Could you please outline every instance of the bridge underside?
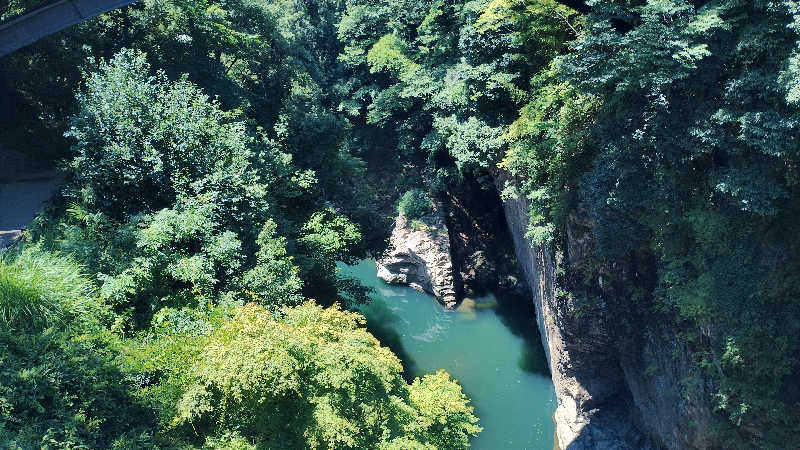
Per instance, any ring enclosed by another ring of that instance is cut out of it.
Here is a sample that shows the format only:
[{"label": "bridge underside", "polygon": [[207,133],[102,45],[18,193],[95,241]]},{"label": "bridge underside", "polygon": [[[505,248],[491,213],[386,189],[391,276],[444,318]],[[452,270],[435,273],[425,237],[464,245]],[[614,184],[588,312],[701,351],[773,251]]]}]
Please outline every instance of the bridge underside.
[{"label": "bridge underside", "polygon": [[87,19],[117,8],[133,3],[138,0],[59,0],[0,24],[0,57],[32,43],[42,38]]}]

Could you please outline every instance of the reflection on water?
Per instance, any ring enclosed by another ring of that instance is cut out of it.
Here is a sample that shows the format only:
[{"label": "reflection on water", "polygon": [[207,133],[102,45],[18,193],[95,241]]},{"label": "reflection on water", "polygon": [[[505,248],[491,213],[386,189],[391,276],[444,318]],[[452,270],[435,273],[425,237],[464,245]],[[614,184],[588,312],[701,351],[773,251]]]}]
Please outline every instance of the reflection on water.
[{"label": "reflection on water", "polygon": [[549,369],[546,358],[542,349],[540,346],[537,347],[526,345],[521,350],[518,365],[521,369],[527,372],[541,374],[549,374]]},{"label": "reflection on water", "polygon": [[385,345],[389,347],[402,359],[407,380],[443,368],[457,378],[471,399],[484,430],[472,443],[474,449],[553,449],[553,414],[556,404],[552,385],[537,328],[532,304],[528,299],[490,296],[465,300],[455,311],[446,311],[431,297],[407,287],[386,285],[377,279],[374,261],[363,261],[359,265],[342,268],[345,275],[360,279],[363,283],[376,289],[375,300],[359,308],[367,319],[367,328]]},{"label": "reflection on water", "polygon": [[524,343],[521,348],[519,362],[520,368],[529,372],[541,374],[550,377],[550,373],[537,324],[533,302],[525,298],[510,296],[499,303],[495,312],[505,326],[514,334],[522,338]]},{"label": "reflection on water", "polygon": [[397,330],[398,326],[402,319],[386,302],[374,301],[367,305],[361,309],[368,308],[369,312],[369,319],[366,326],[367,330],[380,341],[383,346],[389,347],[392,351],[401,361],[404,373],[403,374],[407,382],[413,381],[413,375],[416,371],[414,361],[412,357],[406,350],[401,337]]}]

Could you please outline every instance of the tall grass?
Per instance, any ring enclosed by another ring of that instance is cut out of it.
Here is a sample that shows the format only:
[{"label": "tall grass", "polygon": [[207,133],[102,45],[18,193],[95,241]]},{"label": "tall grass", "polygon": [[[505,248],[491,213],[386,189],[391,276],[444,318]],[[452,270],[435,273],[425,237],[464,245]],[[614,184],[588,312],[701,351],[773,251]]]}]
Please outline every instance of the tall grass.
[{"label": "tall grass", "polygon": [[43,251],[36,247],[30,247],[17,252],[10,251],[0,255],[0,328],[15,330],[30,330],[41,329],[53,326],[68,327],[75,325],[84,326],[97,321],[102,312],[102,306],[95,297],[95,287],[83,276],[80,265],[62,255]]}]

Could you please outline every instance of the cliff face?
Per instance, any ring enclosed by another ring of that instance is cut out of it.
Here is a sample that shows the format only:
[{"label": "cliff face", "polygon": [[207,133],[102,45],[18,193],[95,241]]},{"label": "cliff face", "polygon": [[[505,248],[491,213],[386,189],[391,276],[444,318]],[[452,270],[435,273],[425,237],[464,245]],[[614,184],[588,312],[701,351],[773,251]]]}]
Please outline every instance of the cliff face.
[{"label": "cliff face", "polygon": [[604,284],[603,272],[614,268],[594,269],[595,273],[586,278],[597,295],[568,294],[561,291],[555,276],[556,265],[568,272],[585,274],[590,270],[583,265],[592,245],[591,229],[574,218],[568,225],[566,255],[556,254],[544,246],[533,246],[525,236],[528,220],[526,199],[504,201],[507,224],[513,237],[518,263],[528,285],[536,310],[538,324],[549,363],[559,404],[554,416],[558,444],[561,449],[578,450],[588,449],[707,448],[715,446],[708,435],[711,412],[709,401],[709,385],[689,358],[689,351],[663,323],[655,318],[642,317],[615,302],[613,288]]},{"label": "cliff face", "polygon": [[454,280],[449,236],[441,205],[436,205],[434,213],[417,222],[410,221],[402,215],[397,216],[391,237],[388,253],[377,262],[378,278],[393,284],[405,284],[433,295],[447,307],[453,307],[457,304],[456,286]]},{"label": "cliff face", "polygon": [[442,193],[444,210],[450,237],[450,249],[453,260],[453,269],[458,292],[469,297],[476,297],[484,294],[510,291],[516,294],[522,294],[526,292],[518,274],[511,236],[508,232],[502,203],[498,194],[494,189],[486,188],[477,180],[467,175],[457,184],[450,184],[446,191]]}]

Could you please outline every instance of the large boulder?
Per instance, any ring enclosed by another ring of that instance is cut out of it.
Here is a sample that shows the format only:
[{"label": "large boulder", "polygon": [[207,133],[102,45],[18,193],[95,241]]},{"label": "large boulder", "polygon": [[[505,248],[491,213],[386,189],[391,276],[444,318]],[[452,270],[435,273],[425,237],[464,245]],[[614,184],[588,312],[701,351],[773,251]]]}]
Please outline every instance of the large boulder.
[{"label": "large boulder", "polygon": [[418,220],[409,220],[401,213],[396,219],[390,242],[390,246],[385,256],[377,262],[378,278],[393,284],[404,284],[433,295],[448,308],[454,307],[458,300],[455,286],[448,230],[443,215],[441,205],[436,204],[433,212]]}]

